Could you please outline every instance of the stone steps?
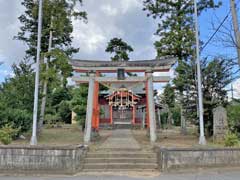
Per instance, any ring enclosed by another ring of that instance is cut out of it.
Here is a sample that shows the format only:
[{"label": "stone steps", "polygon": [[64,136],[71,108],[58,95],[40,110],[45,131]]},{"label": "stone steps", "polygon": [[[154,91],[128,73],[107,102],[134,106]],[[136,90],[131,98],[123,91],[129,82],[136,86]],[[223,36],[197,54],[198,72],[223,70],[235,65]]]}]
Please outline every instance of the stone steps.
[{"label": "stone steps", "polygon": [[144,170],[149,171],[153,171],[157,169],[158,167],[156,154],[151,152],[133,151],[121,151],[115,152],[116,150],[115,151],[107,152],[103,151],[91,152],[88,153],[84,164],[83,171],[88,172],[102,172],[109,171],[107,172],[116,171],[140,171]]},{"label": "stone steps", "polygon": [[132,127],[133,127],[131,123],[114,123],[113,125],[113,129],[132,129]]},{"label": "stone steps", "polygon": [[85,163],[94,163],[98,164],[103,163],[109,163],[107,164],[114,163],[129,163],[129,162],[137,164],[135,163],[157,163],[156,160],[156,158],[132,158],[128,157],[130,158],[125,158],[119,157],[121,158],[87,158],[85,159]]},{"label": "stone steps", "polygon": [[156,160],[157,156],[155,153],[138,152],[124,152],[120,153],[108,152],[103,153],[105,152],[100,153],[102,152],[90,152],[87,154],[87,158],[155,158]]},{"label": "stone steps", "polygon": [[122,171],[133,172],[137,171],[140,172],[151,171],[155,171],[158,169],[157,158],[157,154],[150,150],[144,150],[138,143],[134,138],[130,130],[122,129],[116,129],[118,130],[113,130],[111,136],[106,139],[103,144],[101,144],[98,148],[93,151],[88,152],[85,159],[83,167],[83,172],[118,172]]},{"label": "stone steps", "polygon": [[131,162],[126,163],[122,163],[116,162],[118,163],[85,163],[84,168],[84,170],[91,171],[89,170],[102,169],[119,169],[117,170],[121,169],[130,170],[137,169],[142,170],[146,169],[150,169],[154,170],[157,169],[157,164],[155,163],[129,163]]},{"label": "stone steps", "polygon": [[[93,173],[97,173],[95,172],[100,173],[106,172],[109,173],[107,172],[112,173],[119,173],[126,172],[130,172],[129,169],[93,169],[95,170],[89,169],[83,169],[82,172],[84,172],[89,173],[87,172]],[[141,172],[147,173],[148,172],[158,172],[158,169],[144,169],[144,172],[143,169],[132,168],[131,171],[132,172],[136,173]]]}]

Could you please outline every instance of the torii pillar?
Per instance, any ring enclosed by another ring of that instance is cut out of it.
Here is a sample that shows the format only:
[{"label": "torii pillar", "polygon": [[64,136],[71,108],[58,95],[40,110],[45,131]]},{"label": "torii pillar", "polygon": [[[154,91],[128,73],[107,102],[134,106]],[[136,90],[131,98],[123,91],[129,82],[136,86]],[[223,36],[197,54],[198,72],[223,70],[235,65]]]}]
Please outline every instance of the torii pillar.
[{"label": "torii pillar", "polygon": [[93,102],[94,95],[94,91],[95,77],[95,72],[91,71],[93,72],[89,72],[89,82],[88,93],[87,106],[86,119],[85,124],[84,141],[85,143],[89,143],[91,140],[92,123],[93,111],[94,100]]},{"label": "torii pillar", "polygon": [[146,82],[147,86],[146,92],[147,94],[147,99],[148,113],[147,113],[149,120],[150,136],[150,140],[151,142],[155,142],[157,138],[156,133],[156,125],[155,108],[154,98],[153,87],[153,80],[152,71],[146,71],[147,83]]}]

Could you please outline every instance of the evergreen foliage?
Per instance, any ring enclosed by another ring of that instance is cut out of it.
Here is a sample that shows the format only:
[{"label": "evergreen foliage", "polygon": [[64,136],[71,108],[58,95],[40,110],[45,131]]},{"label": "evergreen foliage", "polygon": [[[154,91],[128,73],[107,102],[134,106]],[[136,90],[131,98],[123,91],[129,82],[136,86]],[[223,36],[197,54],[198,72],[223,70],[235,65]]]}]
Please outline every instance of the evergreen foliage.
[{"label": "evergreen foliage", "polygon": [[116,54],[111,58],[113,62],[114,61],[128,61],[129,59],[128,53],[131,52],[133,52],[133,48],[125,42],[120,38],[115,38],[111,39],[107,46],[106,50],[104,51]]},{"label": "evergreen foliage", "polygon": [[72,91],[72,100],[70,102],[70,106],[71,108],[77,115],[76,119],[83,128],[85,127],[86,112],[87,102],[88,90],[88,86],[83,84],[82,86],[81,84],[79,88],[74,88]]},{"label": "evergreen foliage", "polygon": [[[195,53],[195,41],[194,14],[194,1],[186,0],[144,0],[143,4],[144,6],[143,10],[147,11],[147,15],[152,17],[158,21],[158,26],[155,35],[159,36],[159,40],[154,43],[158,57],[165,56],[173,56],[178,58],[178,64],[176,71],[177,75],[173,81],[177,94],[178,101],[181,103],[181,106],[184,110],[184,116],[189,120],[195,122],[197,119],[197,87],[196,76]],[[224,62],[218,59],[211,62],[204,61],[202,69],[204,102],[204,109],[205,107],[204,115],[210,131],[212,124],[208,121],[212,121],[212,116],[211,109],[220,103],[225,104],[226,93],[224,89],[229,81],[229,70],[223,71],[228,68]],[[200,0],[198,3],[198,16],[205,10],[212,8],[217,8],[221,5],[221,1],[216,2],[213,0]],[[220,69],[215,73],[214,67]],[[215,74],[221,75],[216,77]],[[209,96],[213,95],[214,99]]]},{"label": "evergreen foliage", "polygon": [[[70,54],[75,53],[79,50],[71,46],[72,38],[71,34],[73,30],[72,17],[73,17],[87,21],[87,16],[86,12],[82,11],[79,12],[75,11],[76,3],[79,2],[82,6],[82,0],[44,0],[43,6],[43,10],[44,16],[43,14],[42,37],[41,50],[44,54],[48,51],[49,35],[50,30],[54,31],[53,32],[53,40],[52,44],[53,49],[58,47],[60,49],[68,55],[72,55]],[[28,0],[23,0],[22,4],[25,8],[25,12],[19,18],[19,20],[22,25],[18,34],[15,38],[22,41],[26,43],[28,47],[26,54],[28,58],[33,57],[35,61],[37,43],[38,9],[38,1]]]},{"label": "evergreen foliage", "polygon": [[11,125],[13,129],[14,128],[19,128],[19,132],[25,132],[29,130],[31,126],[32,122],[33,103],[34,83],[34,76],[33,71],[30,65],[23,61],[18,65],[14,64],[12,67],[13,73],[13,77],[7,79],[1,84],[0,89],[0,128],[1,128],[7,125]]},{"label": "evergreen foliage", "polygon": [[[56,117],[54,119],[62,118],[57,111],[65,109],[66,111],[67,106],[63,99],[60,100],[58,105],[51,106],[51,97],[48,98],[49,93],[52,94],[53,90],[60,86],[66,88],[67,82],[67,78],[72,75],[72,68],[68,61],[73,53],[77,53],[79,49],[72,46],[72,36],[73,28],[72,19],[75,18],[87,22],[87,12],[76,10],[82,7],[82,0],[44,0],[43,3],[42,29],[41,48],[41,78],[42,92],[41,109],[39,117],[38,127],[39,133],[43,123],[45,112],[51,110],[50,114],[48,114],[48,117],[52,116]],[[30,61],[35,60],[37,43],[38,9],[38,1],[27,0],[23,0],[22,4],[25,8],[25,12],[18,18],[21,23],[20,31],[14,39],[20,40],[26,43],[28,48],[26,51],[26,59]],[[69,115],[64,114],[64,116],[69,118]],[[69,114],[69,110],[68,110],[67,114]]]},{"label": "evergreen foliage", "polygon": [[228,120],[228,124],[231,132],[238,132],[236,133],[240,134],[240,104],[230,104],[230,106],[229,104],[227,108]]}]

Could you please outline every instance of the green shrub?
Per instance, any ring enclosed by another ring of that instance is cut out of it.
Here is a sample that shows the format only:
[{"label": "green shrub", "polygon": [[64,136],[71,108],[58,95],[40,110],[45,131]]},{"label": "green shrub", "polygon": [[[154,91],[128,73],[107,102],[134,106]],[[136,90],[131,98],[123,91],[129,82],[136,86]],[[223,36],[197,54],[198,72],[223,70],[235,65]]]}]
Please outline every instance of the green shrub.
[{"label": "green shrub", "polygon": [[236,132],[240,133],[240,105],[236,104],[237,105],[230,105],[227,107],[228,121],[229,126],[230,130]]},{"label": "green shrub", "polygon": [[230,132],[228,132],[225,137],[225,143],[224,141],[225,145],[225,146],[230,147],[235,146],[239,144],[239,142],[237,134]]},{"label": "green shrub", "polygon": [[10,135],[5,132],[0,130],[0,139],[1,143],[4,143],[2,144],[7,145],[11,143],[12,141],[12,139]]},{"label": "green shrub", "polygon": [[70,108],[70,103],[66,101],[62,101],[58,106],[58,113],[62,121],[69,124],[71,123],[71,114],[72,112]]},{"label": "green shrub", "polygon": [[0,129],[0,141],[5,145],[7,145],[11,143],[14,137],[16,137],[19,131],[19,129],[15,129],[11,127],[13,126],[7,125],[4,126],[4,127]]},{"label": "green shrub", "polygon": [[60,123],[61,118],[58,114],[52,115],[54,114],[47,114],[45,117],[45,123],[47,128],[53,128],[59,121]]},{"label": "green shrub", "polygon": [[181,124],[181,110],[179,106],[175,106],[175,107],[171,109],[172,112],[172,116],[174,123],[175,126],[180,126]]}]

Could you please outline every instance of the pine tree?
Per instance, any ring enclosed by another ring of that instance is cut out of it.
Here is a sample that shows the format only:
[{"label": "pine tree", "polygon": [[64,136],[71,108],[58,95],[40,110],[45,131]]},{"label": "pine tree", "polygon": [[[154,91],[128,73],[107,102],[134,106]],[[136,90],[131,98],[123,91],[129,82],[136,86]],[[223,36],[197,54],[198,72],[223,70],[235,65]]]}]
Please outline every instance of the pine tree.
[{"label": "pine tree", "polygon": [[[60,81],[60,86],[66,86],[67,81],[66,79],[70,76],[72,71],[71,67],[68,63],[68,60],[72,54],[78,52],[78,48],[72,47],[72,38],[71,34],[73,31],[72,18],[74,17],[84,21],[88,20],[86,12],[82,11],[76,11],[76,6],[78,1],[82,6],[82,0],[44,0],[43,9],[43,18],[42,39],[41,50],[42,54],[41,61],[41,81],[43,86],[42,99],[40,119],[38,128],[41,128],[44,118],[47,96],[47,91],[48,83],[54,81]],[[35,59],[36,53],[37,33],[38,3],[31,0],[25,0],[21,3],[26,9],[24,13],[19,18],[22,25],[18,34],[15,38],[19,40],[23,41],[28,45],[28,49],[26,51],[26,58],[29,60]],[[45,64],[43,64],[43,59],[45,59]]]},{"label": "pine tree", "polygon": [[165,105],[168,112],[168,128],[170,128],[172,124],[173,120],[172,119],[172,110],[175,106],[175,92],[173,87],[168,83],[165,87],[162,96],[161,100],[163,105]]},{"label": "pine tree", "polygon": [[114,61],[128,61],[129,59],[128,53],[131,52],[133,52],[133,48],[125,42],[120,38],[115,38],[111,39],[107,46],[106,50],[104,51],[116,54],[111,58],[113,62]]},{"label": "pine tree", "polygon": [[9,125],[21,131],[18,133],[29,131],[32,123],[33,102],[34,90],[34,74],[33,70],[30,65],[25,62],[26,61],[21,61],[18,65],[14,64],[12,65],[13,77],[6,78],[5,82],[0,85],[0,128],[6,125]]},{"label": "pine tree", "polygon": [[232,70],[233,66],[231,65],[231,61],[228,59],[220,57],[216,57],[218,58],[210,59],[210,60],[206,58],[202,61],[202,67],[203,83],[202,81],[203,86],[203,90],[204,98],[203,96],[204,110],[204,116],[205,126],[207,129],[208,135],[212,135],[213,131],[213,112],[212,114],[213,109],[220,105],[224,107],[226,107],[228,103],[227,94],[227,86],[231,83],[233,79],[232,74]]},{"label": "pine tree", "polygon": [[[195,71],[195,62],[194,58],[195,46],[195,39],[194,20],[193,16],[194,12],[194,5],[192,0],[144,0],[144,10],[148,12],[147,16],[151,16],[159,21],[157,30],[155,34],[160,37],[158,41],[154,44],[157,51],[157,56],[173,56],[177,57],[178,61],[178,67],[176,68],[177,76],[174,81],[175,86],[179,93],[180,101],[182,106],[182,117],[181,117],[183,132],[185,127],[185,118],[183,114],[187,114],[183,110],[183,109],[188,110],[196,107],[196,101],[194,107],[188,107],[189,104],[188,101],[193,98],[189,98],[189,94],[196,92]],[[202,11],[211,8],[216,8],[220,6],[222,2],[215,3],[214,0],[199,0],[198,5],[198,11],[200,15]]]}]

